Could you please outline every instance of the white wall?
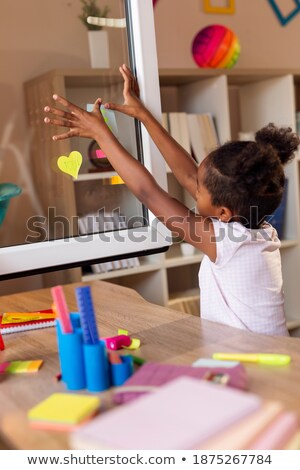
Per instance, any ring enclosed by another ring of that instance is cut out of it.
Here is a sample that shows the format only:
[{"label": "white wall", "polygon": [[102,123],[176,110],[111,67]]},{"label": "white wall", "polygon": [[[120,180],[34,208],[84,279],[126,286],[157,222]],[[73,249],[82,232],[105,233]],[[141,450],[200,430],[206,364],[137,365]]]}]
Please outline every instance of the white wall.
[{"label": "white wall", "polygon": [[[158,0],[155,9],[155,17],[159,64],[162,68],[185,67],[196,67],[191,54],[191,46],[194,36],[204,27],[210,24],[222,24],[232,29],[239,36],[242,50],[237,68],[300,68],[299,42],[300,38],[300,13],[289,23],[285,27],[281,26],[270,5],[267,0],[235,0],[235,14],[231,15],[225,14],[208,14],[203,11],[203,0]],[[276,0],[285,15],[295,8],[295,0]],[[210,0],[212,5],[226,5],[228,0]]]}]

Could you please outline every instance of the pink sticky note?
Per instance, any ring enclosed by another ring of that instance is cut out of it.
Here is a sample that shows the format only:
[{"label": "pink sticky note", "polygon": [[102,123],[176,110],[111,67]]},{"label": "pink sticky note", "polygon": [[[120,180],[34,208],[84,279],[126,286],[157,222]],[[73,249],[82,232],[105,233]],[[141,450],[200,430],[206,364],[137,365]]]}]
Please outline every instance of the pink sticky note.
[{"label": "pink sticky note", "polygon": [[97,158],[107,158],[107,157],[104,152],[100,149],[98,149],[95,151]]},{"label": "pink sticky note", "polygon": [[9,367],[10,363],[11,362],[3,362],[5,363],[1,363],[0,366],[0,373],[5,373],[6,369]]}]

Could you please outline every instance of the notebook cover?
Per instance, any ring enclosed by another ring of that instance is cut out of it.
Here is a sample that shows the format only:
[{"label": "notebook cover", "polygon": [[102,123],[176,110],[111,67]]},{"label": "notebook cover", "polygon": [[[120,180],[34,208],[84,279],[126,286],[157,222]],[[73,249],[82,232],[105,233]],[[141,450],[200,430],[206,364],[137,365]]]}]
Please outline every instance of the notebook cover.
[{"label": "notebook cover", "polygon": [[240,364],[230,368],[224,367],[197,367],[158,363],[152,363],[148,362],[142,366],[124,383],[123,387],[116,391],[114,398],[114,402],[120,404],[125,403],[142,395],[149,392],[145,391],[126,391],[125,387],[144,386],[156,387],[165,384],[174,379],[181,376],[187,376],[202,379],[209,376],[211,374],[226,374],[229,378],[228,385],[235,388],[244,389],[247,387],[247,377],[245,368]]},{"label": "notebook cover", "polygon": [[52,318],[54,313],[52,309],[46,309],[48,310],[43,310],[30,313],[17,313],[18,317],[28,317],[28,315],[33,316],[35,312],[38,317],[40,313],[41,314],[45,315],[49,314],[50,318],[49,319],[45,318],[39,320],[35,320],[22,322],[22,321],[18,322],[6,323],[4,324],[2,323],[3,315],[0,315],[0,330],[3,335],[20,331],[24,331],[33,329],[38,328],[42,328],[46,327],[55,326],[55,319]]},{"label": "notebook cover", "polygon": [[98,417],[71,434],[71,447],[77,449],[135,449],[169,450],[174,449],[192,449],[197,444],[207,439],[260,408],[262,400],[257,396],[227,387],[217,385],[187,377],[180,377],[161,387],[158,391],[107,412],[103,415]]}]

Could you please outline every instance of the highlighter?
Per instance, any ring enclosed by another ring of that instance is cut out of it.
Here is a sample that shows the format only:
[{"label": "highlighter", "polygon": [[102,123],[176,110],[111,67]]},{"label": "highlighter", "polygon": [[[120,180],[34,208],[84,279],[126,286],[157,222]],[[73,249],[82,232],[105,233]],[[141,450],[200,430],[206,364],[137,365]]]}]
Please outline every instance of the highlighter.
[{"label": "highlighter", "polygon": [[289,364],[292,358],[288,355],[281,354],[249,353],[215,353],[212,355],[213,359],[222,360],[231,360],[243,362],[259,363],[260,364],[280,366]]}]

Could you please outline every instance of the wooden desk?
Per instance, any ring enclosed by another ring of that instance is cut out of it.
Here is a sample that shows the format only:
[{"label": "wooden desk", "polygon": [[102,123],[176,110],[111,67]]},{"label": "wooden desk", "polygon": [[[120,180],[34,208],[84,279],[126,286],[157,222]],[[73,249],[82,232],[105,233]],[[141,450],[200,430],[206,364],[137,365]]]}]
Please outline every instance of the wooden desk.
[{"label": "wooden desk", "polygon": [[[282,401],[287,408],[295,410],[300,414],[300,340],[295,338],[271,337],[249,333],[203,320],[191,315],[185,314],[148,303],[133,290],[103,282],[90,282],[97,312],[98,324],[101,336],[114,336],[120,327],[127,329],[132,336],[141,338],[141,345],[138,355],[148,360],[182,364],[190,364],[199,357],[210,357],[214,351],[271,352],[291,354],[293,363],[284,367],[270,367],[252,364],[247,366],[250,382],[250,390],[266,398]],[[1,361],[44,359],[44,365],[36,375],[0,375],[0,438],[4,446],[14,449],[68,449],[68,433],[48,432],[29,429],[26,417],[26,411],[53,393],[65,391],[63,383],[55,381],[55,375],[59,372],[55,328],[46,329],[14,334],[5,336],[6,350],[0,353]],[[29,311],[47,308],[52,304],[49,289],[0,297],[1,311]],[[74,289],[79,283],[64,287],[70,309],[76,311]],[[109,406],[110,395],[108,391],[103,395],[105,407]]]}]

